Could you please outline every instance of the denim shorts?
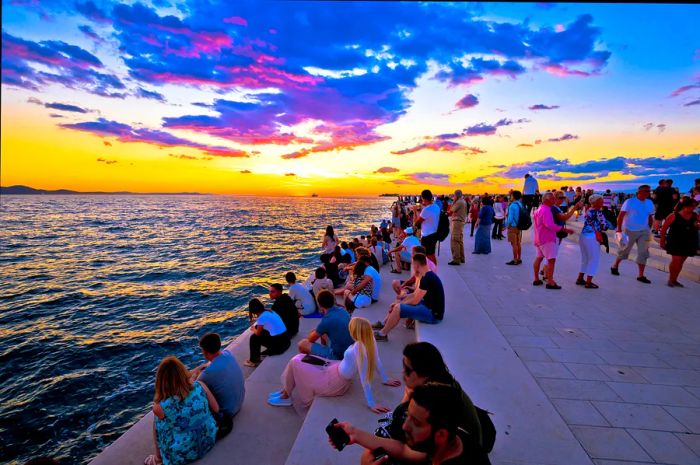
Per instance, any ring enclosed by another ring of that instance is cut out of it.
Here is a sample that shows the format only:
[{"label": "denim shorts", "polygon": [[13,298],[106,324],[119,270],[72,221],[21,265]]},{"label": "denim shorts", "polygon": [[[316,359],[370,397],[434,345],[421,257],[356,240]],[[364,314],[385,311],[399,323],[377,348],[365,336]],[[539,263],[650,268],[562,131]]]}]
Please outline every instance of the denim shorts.
[{"label": "denim shorts", "polygon": [[331,360],[338,360],[341,358],[336,357],[332,350],[331,346],[327,346],[317,343],[311,343],[311,354],[319,357]]},{"label": "denim shorts", "polygon": [[424,323],[433,324],[440,322],[434,316],[431,309],[426,306],[422,301],[418,305],[413,305],[401,303],[400,306],[400,318],[410,318]]}]

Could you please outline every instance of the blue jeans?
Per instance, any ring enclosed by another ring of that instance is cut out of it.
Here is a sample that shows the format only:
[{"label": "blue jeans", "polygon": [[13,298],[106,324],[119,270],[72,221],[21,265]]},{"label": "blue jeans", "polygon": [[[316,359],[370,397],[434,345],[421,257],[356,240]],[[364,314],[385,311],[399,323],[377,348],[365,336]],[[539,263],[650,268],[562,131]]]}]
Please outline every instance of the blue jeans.
[{"label": "blue jeans", "polygon": [[403,304],[405,303],[400,304],[400,318],[410,318],[428,324],[435,324],[439,322],[434,316],[431,309],[426,306],[422,300],[418,305]]},{"label": "blue jeans", "polygon": [[311,354],[320,357],[331,360],[339,360],[343,357],[337,357],[333,352],[331,346],[325,346],[321,344],[317,343],[311,343]]}]

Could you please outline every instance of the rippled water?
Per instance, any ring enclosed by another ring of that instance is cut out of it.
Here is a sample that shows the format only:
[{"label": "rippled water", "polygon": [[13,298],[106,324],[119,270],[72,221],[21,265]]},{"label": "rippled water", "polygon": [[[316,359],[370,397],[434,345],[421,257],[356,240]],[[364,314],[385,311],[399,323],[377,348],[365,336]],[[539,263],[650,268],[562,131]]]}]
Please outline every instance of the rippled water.
[{"label": "rippled water", "polygon": [[362,234],[387,215],[392,198],[269,198],[218,196],[3,196],[0,200],[0,439],[0,462],[21,463],[35,455],[50,455],[76,465],[88,461],[146,413],[152,399],[155,368],[163,356],[176,353],[189,366],[199,362],[198,337],[209,330],[219,332],[225,341],[242,332],[246,325],[244,306],[252,295],[266,295],[269,282],[283,282],[284,273],[291,270],[305,277],[316,263],[325,226],[332,223],[342,239]]}]

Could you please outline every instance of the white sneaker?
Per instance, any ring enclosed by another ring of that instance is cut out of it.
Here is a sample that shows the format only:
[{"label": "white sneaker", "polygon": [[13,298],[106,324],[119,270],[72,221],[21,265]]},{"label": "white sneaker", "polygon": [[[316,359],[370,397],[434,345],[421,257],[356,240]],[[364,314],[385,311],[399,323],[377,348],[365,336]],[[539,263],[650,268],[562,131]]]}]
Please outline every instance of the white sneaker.
[{"label": "white sneaker", "polygon": [[271,393],[268,395],[268,399],[273,398],[277,398],[281,396],[283,392],[283,391],[279,390],[281,391],[276,391]]},{"label": "white sneaker", "polygon": [[268,398],[268,404],[274,406],[292,406],[292,402],[291,398],[286,398],[286,399],[279,397]]}]

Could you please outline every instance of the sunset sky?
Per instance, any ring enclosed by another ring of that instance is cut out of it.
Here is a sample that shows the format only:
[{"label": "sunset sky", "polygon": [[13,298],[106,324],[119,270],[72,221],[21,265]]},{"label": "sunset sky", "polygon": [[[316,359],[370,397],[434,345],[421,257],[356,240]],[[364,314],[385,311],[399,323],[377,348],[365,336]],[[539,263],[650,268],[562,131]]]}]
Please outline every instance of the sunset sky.
[{"label": "sunset sky", "polygon": [[391,192],[414,193],[426,187],[445,193],[458,187],[473,193],[521,187],[524,173],[534,173],[543,188],[567,185],[626,189],[669,176],[685,191],[700,174],[700,13],[698,5],[604,4],[481,4],[255,1],[154,1],[146,2],[2,0],[2,186],[21,184],[47,189],[153,192],[187,191],[276,195],[358,195]]}]

